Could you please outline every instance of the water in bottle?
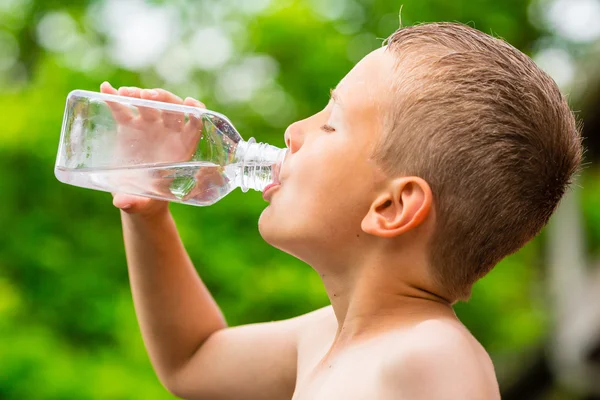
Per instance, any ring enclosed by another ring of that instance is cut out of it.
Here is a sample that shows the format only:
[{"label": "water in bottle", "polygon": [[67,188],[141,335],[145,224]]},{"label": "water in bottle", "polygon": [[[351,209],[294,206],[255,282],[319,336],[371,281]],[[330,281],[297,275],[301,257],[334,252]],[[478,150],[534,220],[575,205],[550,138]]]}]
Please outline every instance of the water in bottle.
[{"label": "water in bottle", "polygon": [[55,170],[56,177],[62,182],[77,186],[116,193],[124,193],[201,206],[213,204],[238,187],[245,191],[252,189],[261,191],[270,185],[278,183],[278,174],[287,150],[257,142],[252,138],[246,142],[241,137],[227,117],[213,111],[187,106],[122,96],[77,90],[70,93],[67,100]]}]

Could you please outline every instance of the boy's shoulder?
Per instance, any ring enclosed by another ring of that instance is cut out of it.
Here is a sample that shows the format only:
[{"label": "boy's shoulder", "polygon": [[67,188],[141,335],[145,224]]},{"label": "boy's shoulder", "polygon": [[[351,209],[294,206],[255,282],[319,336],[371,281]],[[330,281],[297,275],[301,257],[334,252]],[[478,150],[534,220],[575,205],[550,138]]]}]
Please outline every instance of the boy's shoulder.
[{"label": "boy's shoulder", "polygon": [[[378,394],[378,398],[385,399],[392,398],[429,399],[461,398],[467,400],[497,400],[500,396],[492,362],[483,347],[459,321],[448,319],[429,319],[401,328],[390,328],[360,344],[338,354],[336,368],[345,377],[338,383],[330,376],[327,381],[333,393],[341,394],[348,385],[348,377],[356,376],[356,380],[352,379],[354,392],[359,393],[363,390]],[[306,385],[314,375],[315,370],[329,351],[335,336],[337,325],[333,309],[329,306],[303,316],[304,321],[298,353],[298,381]],[[325,369],[321,373],[331,374],[332,369]],[[321,390],[326,390],[320,382]]]},{"label": "boy's shoulder", "polygon": [[388,346],[388,358],[385,364],[383,378],[393,391],[394,386],[409,398],[419,399],[442,398],[482,399],[501,399],[492,361],[483,347],[459,321],[447,319],[429,319],[416,324],[411,328],[390,335],[390,341],[386,341]]}]

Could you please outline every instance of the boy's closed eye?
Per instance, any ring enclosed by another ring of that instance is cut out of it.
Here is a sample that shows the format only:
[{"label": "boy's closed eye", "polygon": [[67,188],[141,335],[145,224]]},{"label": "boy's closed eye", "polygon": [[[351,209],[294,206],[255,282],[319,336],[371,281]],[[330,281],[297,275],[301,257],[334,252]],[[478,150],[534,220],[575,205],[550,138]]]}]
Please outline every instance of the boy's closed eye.
[{"label": "boy's closed eye", "polygon": [[326,132],[334,132],[335,130],[335,128],[328,124],[323,124],[320,129]]}]

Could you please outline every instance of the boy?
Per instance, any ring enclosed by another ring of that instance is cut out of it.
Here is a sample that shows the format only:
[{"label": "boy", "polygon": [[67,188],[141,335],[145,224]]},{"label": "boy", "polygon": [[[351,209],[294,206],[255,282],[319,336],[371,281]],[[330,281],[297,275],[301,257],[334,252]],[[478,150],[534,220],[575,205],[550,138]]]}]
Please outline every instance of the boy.
[{"label": "boy", "polygon": [[[388,39],[386,46],[367,55],[339,82],[326,109],[289,127],[284,134],[289,153],[281,171],[281,185],[263,193],[269,204],[259,219],[259,232],[268,243],[310,264],[321,276],[332,305],[290,320],[228,328],[219,309],[192,266],[165,202],[116,194],[113,204],[120,208],[133,296],[145,343],[160,381],[175,395],[191,399],[345,399],[452,399],[475,400],[500,398],[492,363],[486,352],[456,317],[451,305],[469,297],[472,285],[505,256],[518,250],[545,225],[578,168],[582,155],[581,139],[573,116],[555,83],[525,55],[503,42],[461,24],[440,23],[401,28]],[[101,91],[177,103],[183,101],[165,90],[115,89],[105,83]],[[189,98],[182,103],[203,107],[201,103]]]}]

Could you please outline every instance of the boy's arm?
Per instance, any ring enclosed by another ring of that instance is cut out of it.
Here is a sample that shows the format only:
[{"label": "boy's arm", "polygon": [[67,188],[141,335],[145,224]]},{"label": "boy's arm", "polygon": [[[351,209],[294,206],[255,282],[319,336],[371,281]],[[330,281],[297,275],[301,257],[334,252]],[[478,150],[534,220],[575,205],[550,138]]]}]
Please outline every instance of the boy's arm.
[{"label": "boy's arm", "polygon": [[195,270],[180,239],[173,219],[166,206],[161,212],[146,215],[121,212],[129,273],[135,307],[143,338],[153,365],[161,382],[174,394],[186,398],[235,399],[290,399],[294,390],[296,365],[296,330],[302,325],[303,317],[280,322],[253,325],[229,329],[217,305]]}]

